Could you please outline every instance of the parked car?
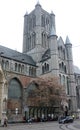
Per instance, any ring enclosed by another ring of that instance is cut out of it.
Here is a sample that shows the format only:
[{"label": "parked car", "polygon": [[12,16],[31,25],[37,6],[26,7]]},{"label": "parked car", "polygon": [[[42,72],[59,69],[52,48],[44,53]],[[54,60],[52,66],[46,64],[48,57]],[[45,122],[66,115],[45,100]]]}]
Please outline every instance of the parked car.
[{"label": "parked car", "polygon": [[62,116],[60,118],[59,116],[58,122],[60,123],[64,123],[62,124],[67,123],[72,123],[74,120],[72,116],[65,116],[67,117]]}]

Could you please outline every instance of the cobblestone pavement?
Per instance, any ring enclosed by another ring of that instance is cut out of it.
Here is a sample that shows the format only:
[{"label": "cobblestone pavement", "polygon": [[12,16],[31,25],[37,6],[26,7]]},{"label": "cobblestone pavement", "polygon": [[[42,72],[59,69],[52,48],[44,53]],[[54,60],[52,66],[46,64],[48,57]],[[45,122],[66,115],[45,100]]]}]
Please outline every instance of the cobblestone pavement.
[{"label": "cobblestone pavement", "polygon": [[39,123],[35,123],[29,124],[26,123],[22,124],[23,123],[17,124],[8,124],[8,126],[6,127],[0,127],[0,130],[80,130],[80,122],[79,124],[80,120],[78,121],[73,122],[75,123],[67,124],[60,124],[57,122],[48,122],[42,123],[44,122]]},{"label": "cobblestone pavement", "polygon": [[41,122],[43,123],[38,123],[26,124],[28,123],[22,124],[23,123],[19,124],[10,124],[6,127],[0,127],[0,130],[59,130],[59,124],[56,122],[44,122],[46,123]]}]

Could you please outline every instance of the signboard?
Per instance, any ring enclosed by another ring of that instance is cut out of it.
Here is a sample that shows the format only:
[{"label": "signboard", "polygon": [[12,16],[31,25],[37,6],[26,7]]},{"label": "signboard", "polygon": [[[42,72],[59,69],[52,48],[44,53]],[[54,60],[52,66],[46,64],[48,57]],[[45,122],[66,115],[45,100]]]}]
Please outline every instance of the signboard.
[{"label": "signboard", "polygon": [[30,111],[29,110],[28,106],[24,106],[24,111],[26,112]]}]

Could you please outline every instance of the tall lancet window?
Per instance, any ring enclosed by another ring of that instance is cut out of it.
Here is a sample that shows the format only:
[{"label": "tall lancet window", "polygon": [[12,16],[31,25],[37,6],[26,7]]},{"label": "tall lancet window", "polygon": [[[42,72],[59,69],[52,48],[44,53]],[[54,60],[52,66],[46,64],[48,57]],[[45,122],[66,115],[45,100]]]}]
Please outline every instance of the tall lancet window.
[{"label": "tall lancet window", "polygon": [[42,35],[42,45],[43,47],[47,47],[48,46],[47,43],[47,36],[45,32],[43,32]]},{"label": "tall lancet window", "polygon": [[36,34],[37,33],[33,32],[32,37],[32,48],[34,48],[36,43]]},{"label": "tall lancet window", "polygon": [[33,21],[33,29],[36,25],[36,16],[34,14],[32,19]]},{"label": "tall lancet window", "polygon": [[43,14],[41,17],[41,26],[44,27],[45,27],[45,16]]}]

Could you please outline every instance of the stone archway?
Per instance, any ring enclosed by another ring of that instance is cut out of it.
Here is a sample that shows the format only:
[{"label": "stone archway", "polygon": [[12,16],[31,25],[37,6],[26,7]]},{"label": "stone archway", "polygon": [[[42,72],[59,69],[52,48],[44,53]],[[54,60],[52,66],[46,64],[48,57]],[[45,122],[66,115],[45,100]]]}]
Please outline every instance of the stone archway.
[{"label": "stone archway", "polygon": [[7,107],[8,113],[8,117],[15,117],[17,114],[18,116],[22,114],[22,105],[23,93],[22,86],[20,82],[17,78],[14,78],[10,80],[8,90],[8,100]]}]

